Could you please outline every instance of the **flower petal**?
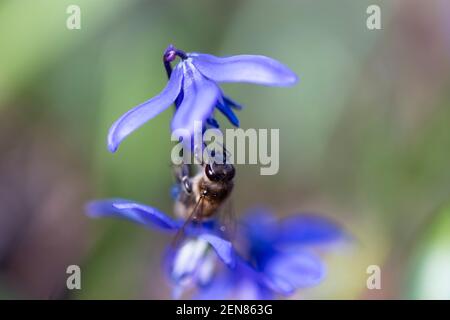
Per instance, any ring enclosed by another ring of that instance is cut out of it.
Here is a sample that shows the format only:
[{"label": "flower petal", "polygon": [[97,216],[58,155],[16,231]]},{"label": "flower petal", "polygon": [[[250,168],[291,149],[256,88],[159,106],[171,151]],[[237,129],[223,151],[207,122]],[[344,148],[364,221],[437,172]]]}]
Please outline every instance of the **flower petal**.
[{"label": "flower petal", "polygon": [[263,270],[266,276],[268,285],[275,291],[281,294],[288,295],[293,293],[296,289],[306,287],[317,285],[324,277],[326,273],[324,264],[315,256],[306,251],[302,251],[294,254],[279,253],[268,260],[266,265]]},{"label": "flower petal", "polygon": [[239,127],[239,120],[230,107],[224,102],[218,101],[217,106],[217,107],[226,117],[234,126]]},{"label": "flower petal", "polygon": [[235,101],[228,97],[223,95],[222,97],[224,101],[228,106],[236,109],[239,110],[243,109],[243,106]]},{"label": "flower petal", "polygon": [[117,120],[110,128],[108,136],[108,147],[111,152],[115,152],[122,140],[132,132],[170,106],[176,99],[180,92],[183,78],[182,68],[179,64],[173,71],[171,76],[166,86],[160,94],[141,104],[128,111]]},{"label": "flower petal", "polygon": [[239,55],[222,58],[207,54],[193,53],[188,54],[192,59],[192,63],[198,68],[203,75],[212,80],[219,82],[245,82],[271,86],[287,86],[295,84],[298,80],[296,74],[287,67],[275,60],[265,56],[257,55]]},{"label": "flower petal", "polygon": [[332,242],[345,239],[346,235],[341,226],[329,219],[311,214],[303,214],[301,215],[296,215],[283,219],[280,223],[280,225],[277,242],[284,245],[295,244],[303,245],[324,244],[330,243]]},{"label": "flower petal", "polygon": [[236,280],[232,275],[231,272],[227,270],[223,270],[223,271],[216,274],[208,284],[204,286],[200,286],[197,293],[193,297],[194,300],[218,300],[231,299],[232,291],[234,283],[232,282]]},{"label": "flower petal", "polygon": [[218,86],[213,82],[207,79],[190,63],[186,61],[183,63],[184,73],[183,89],[184,97],[174,116],[172,123],[172,130],[183,129],[188,130],[191,135],[194,133],[194,122],[199,121],[204,125],[204,121],[211,116],[220,93]]},{"label": "flower petal", "polygon": [[220,126],[216,119],[212,117],[211,117],[206,120],[207,124],[209,124],[212,128],[216,128],[216,129],[220,127]]},{"label": "flower petal", "polygon": [[187,239],[176,251],[173,257],[171,275],[172,279],[177,283],[183,284],[183,282],[195,281],[189,278],[196,273],[204,261],[207,254],[209,245],[208,242],[202,239]]},{"label": "flower petal", "polygon": [[193,297],[196,299],[220,300],[225,299],[252,300],[264,300],[273,299],[274,297],[272,293],[266,285],[264,281],[264,277],[238,256],[236,258],[236,266],[232,269],[228,268],[220,270],[216,274],[207,285],[199,287],[198,293]]},{"label": "flower petal", "polygon": [[268,210],[262,207],[254,207],[247,212],[243,217],[242,221],[240,225],[240,230],[244,238],[248,240],[253,246],[263,247],[264,250],[267,250],[267,248],[271,248],[278,235],[278,222],[273,214]]},{"label": "flower petal", "polygon": [[210,233],[201,233],[203,234],[198,234],[198,238],[202,239],[206,241],[213,247],[217,254],[224,263],[231,267],[234,267],[235,261],[235,254],[231,242]]},{"label": "flower petal", "polygon": [[149,227],[155,227],[161,230],[168,231],[178,230],[180,224],[159,210],[152,207],[122,199],[106,199],[104,200],[94,201],[89,203],[87,207],[87,212],[89,216],[97,218],[100,217],[115,217],[124,218]]}]

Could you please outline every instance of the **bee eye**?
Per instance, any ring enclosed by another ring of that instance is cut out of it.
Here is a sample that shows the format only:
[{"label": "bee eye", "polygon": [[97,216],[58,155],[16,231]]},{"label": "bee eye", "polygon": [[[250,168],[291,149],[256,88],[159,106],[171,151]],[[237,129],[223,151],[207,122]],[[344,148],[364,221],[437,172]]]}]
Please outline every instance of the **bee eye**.
[{"label": "bee eye", "polygon": [[205,169],[205,173],[208,178],[212,181],[216,182],[221,181],[229,181],[233,179],[235,175],[235,171],[234,166],[233,166],[229,164],[217,164],[213,163],[212,165],[208,164],[206,165]]},{"label": "bee eye", "polygon": [[215,172],[210,164],[207,164],[205,168],[205,173],[209,180],[214,181],[216,182],[220,180],[220,179],[219,175]]},{"label": "bee eye", "polygon": [[192,187],[191,183],[189,179],[184,179],[183,182],[184,187],[187,193],[191,193],[192,191]]}]

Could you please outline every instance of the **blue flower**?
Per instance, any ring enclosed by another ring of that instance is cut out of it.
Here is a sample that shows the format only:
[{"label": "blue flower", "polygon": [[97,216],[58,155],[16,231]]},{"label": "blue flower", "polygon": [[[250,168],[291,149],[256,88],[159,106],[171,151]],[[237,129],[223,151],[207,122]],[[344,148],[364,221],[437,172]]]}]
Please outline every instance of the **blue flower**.
[{"label": "blue flower", "polygon": [[234,269],[224,268],[206,286],[199,289],[196,299],[271,299],[280,295],[288,296],[294,293],[297,289],[316,285],[322,281],[326,273],[325,265],[312,250],[315,246],[332,244],[347,237],[339,226],[328,219],[313,215],[294,215],[277,222],[270,213],[260,209],[248,215],[241,224],[239,235],[241,250]]},{"label": "blue flower", "polygon": [[219,260],[230,267],[234,267],[235,263],[235,255],[232,244],[226,240],[217,232],[213,221],[195,225],[191,224],[184,226],[184,220],[175,220],[155,208],[127,200],[119,199],[108,199],[90,202],[87,206],[87,212],[89,216],[97,218],[102,217],[114,217],[126,219],[150,228],[156,229],[167,233],[176,234],[182,227],[185,237],[180,244],[169,246],[167,250],[167,259],[170,263],[165,265],[174,286],[174,296],[178,297],[185,288],[202,286],[206,285],[212,277],[215,267]]},{"label": "blue flower", "polygon": [[217,254],[214,251],[209,243],[203,239],[199,238],[187,238],[179,246],[175,248],[171,246],[167,248],[164,260],[164,270],[173,284],[172,297],[178,299],[186,290],[200,288],[207,286],[213,278],[218,266],[234,268],[235,262],[233,259],[233,264],[221,264]]},{"label": "blue flower", "polygon": [[[172,130],[185,129],[193,135],[195,120],[215,127],[219,126],[213,115],[215,107],[225,115],[233,125],[239,126],[239,121],[231,108],[240,108],[239,104],[224,95],[217,83],[226,82],[244,82],[270,86],[288,86],[297,83],[297,76],[288,68],[276,60],[261,55],[240,55],[222,58],[207,54],[197,53],[186,53],[170,45],[166,50],[163,57],[169,80],[166,86],[160,94],[126,112],[110,128],[108,136],[108,147],[111,152],[115,152],[123,139],[142,125],[175,103],[176,111],[171,124]],[[181,59],[172,71],[171,64],[177,57]]]}]

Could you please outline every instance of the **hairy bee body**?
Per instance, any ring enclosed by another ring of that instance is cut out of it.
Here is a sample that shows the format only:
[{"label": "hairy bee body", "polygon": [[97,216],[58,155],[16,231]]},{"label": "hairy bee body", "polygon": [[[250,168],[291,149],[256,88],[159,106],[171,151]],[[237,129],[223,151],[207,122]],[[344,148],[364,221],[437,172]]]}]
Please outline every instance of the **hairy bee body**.
[{"label": "hairy bee body", "polygon": [[186,220],[191,219],[201,221],[213,217],[231,193],[234,185],[233,181],[235,170],[231,164],[205,164],[196,175],[192,177],[188,177],[186,168],[181,168],[177,172],[177,179],[182,187],[176,201],[174,210],[176,215],[181,218]]},{"label": "hairy bee body", "polygon": [[191,178],[192,192],[189,193],[185,192],[181,192],[175,204],[175,213],[179,218],[188,219],[192,212],[196,210],[195,216],[194,218],[198,220],[205,220],[214,216],[215,214],[231,193],[234,185],[233,181],[210,181],[204,174],[199,174]]}]

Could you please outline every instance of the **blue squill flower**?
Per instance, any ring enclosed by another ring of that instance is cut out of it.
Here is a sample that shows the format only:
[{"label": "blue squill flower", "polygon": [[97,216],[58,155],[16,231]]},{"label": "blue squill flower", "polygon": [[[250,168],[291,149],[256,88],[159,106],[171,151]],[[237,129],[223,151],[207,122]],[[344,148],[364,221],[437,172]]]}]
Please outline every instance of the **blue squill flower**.
[{"label": "blue squill flower", "polygon": [[226,264],[220,263],[220,260],[208,242],[200,238],[191,238],[185,239],[178,247],[168,246],[165,254],[163,267],[166,274],[173,285],[172,297],[178,299],[187,290],[205,287],[211,282],[216,271],[220,266],[234,268],[235,262],[235,256],[232,264]]},{"label": "blue squill flower", "polygon": [[288,296],[294,293],[297,289],[316,285],[322,281],[326,273],[325,265],[312,250],[319,245],[329,245],[347,237],[339,226],[328,219],[313,215],[294,215],[279,221],[275,220],[273,216],[263,210],[257,210],[251,214],[247,215],[241,225],[239,232],[240,245],[242,249],[236,259],[235,269],[224,268],[210,281],[208,285],[200,288],[197,295],[197,299],[270,299],[280,296]]},{"label": "blue squill flower", "polygon": [[[215,107],[222,112],[234,126],[239,126],[239,121],[232,108],[239,108],[239,104],[223,95],[218,83],[227,82],[243,82],[269,86],[288,86],[297,83],[297,76],[288,68],[276,60],[260,55],[239,55],[222,58],[207,54],[197,53],[186,53],[170,45],[166,50],[163,57],[169,80],[166,86],[160,94],[126,112],[111,127],[108,136],[108,147],[111,152],[115,152],[123,139],[142,125],[175,103],[176,110],[171,125],[172,130],[185,129],[192,135],[194,131],[194,123],[197,121],[217,128],[218,124],[213,115]],[[179,56],[180,61],[172,71],[171,63]]]},{"label": "blue squill flower", "polygon": [[201,224],[192,225],[192,224],[185,226],[183,220],[175,220],[155,208],[131,201],[120,199],[108,199],[91,202],[87,205],[87,214],[92,217],[114,217],[126,219],[150,228],[156,229],[168,233],[175,234],[183,227],[184,240],[179,244],[169,246],[167,250],[170,263],[165,266],[174,285],[174,294],[177,298],[186,288],[204,286],[210,281],[215,270],[215,266],[220,261],[232,268],[235,263],[235,254],[231,243],[223,238],[216,230],[215,225],[213,221]]}]

